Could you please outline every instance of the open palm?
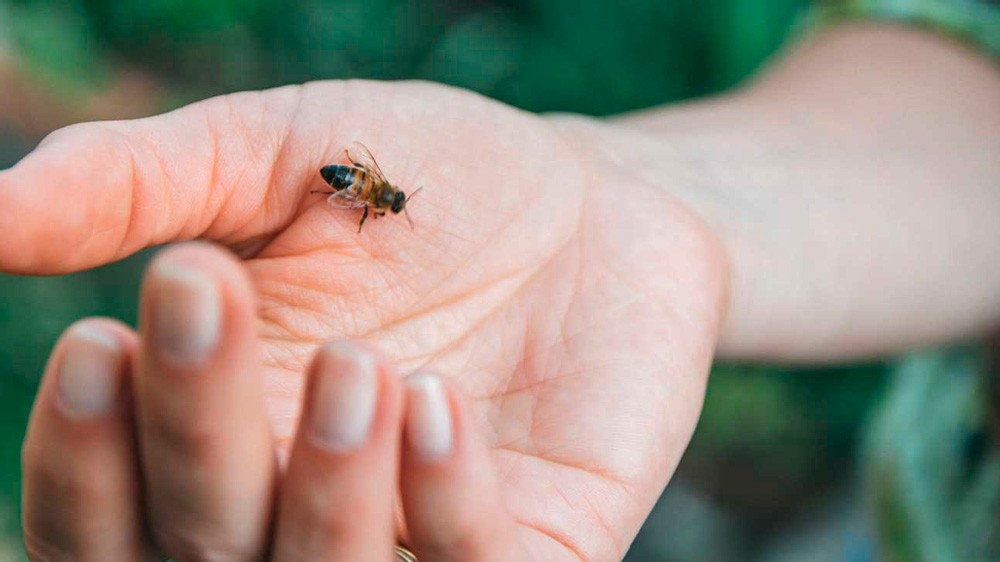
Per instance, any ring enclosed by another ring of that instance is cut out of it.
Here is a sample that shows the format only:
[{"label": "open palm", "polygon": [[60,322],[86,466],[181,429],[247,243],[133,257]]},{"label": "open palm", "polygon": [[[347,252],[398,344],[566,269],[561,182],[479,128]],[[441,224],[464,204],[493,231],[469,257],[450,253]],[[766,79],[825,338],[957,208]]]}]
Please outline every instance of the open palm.
[{"label": "open palm", "polygon": [[[601,125],[571,118],[538,118],[461,91],[417,83],[330,82],[215,98],[162,116],[137,121],[84,124],[58,132],[15,168],[0,174],[1,267],[12,272],[51,273],[77,270],[118,259],[149,245],[201,237],[225,244],[242,256],[257,290],[266,390],[278,439],[290,440],[297,418],[303,371],[319,343],[345,337],[368,341],[405,369],[427,368],[452,376],[471,397],[503,482],[508,508],[523,528],[524,540],[540,559],[612,559],[621,557],[678,461],[696,423],[723,305],[724,259],[710,231],[659,187],[642,183],[601,147]],[[342,162],[343,149],[357,139],[371,148],[388,178],[407,192],[424,187],[408,206],[416,228],[397,215],[370,221],[357,233],[360,212],[335,208],[309,191],[325,187],[317,172],[323,165]]]}]

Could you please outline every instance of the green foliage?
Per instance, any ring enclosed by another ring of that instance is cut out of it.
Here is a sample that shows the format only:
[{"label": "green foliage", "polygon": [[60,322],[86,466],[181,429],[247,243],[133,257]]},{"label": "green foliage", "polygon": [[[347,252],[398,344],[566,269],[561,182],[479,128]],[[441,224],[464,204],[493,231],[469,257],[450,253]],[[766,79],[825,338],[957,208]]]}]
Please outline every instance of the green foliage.
[{"label": "green foliage", "polygon": [[1000,559],[1000,536],[997,532],[997,515],[1000,511],[1000,445],[988,435],[982,358],[971,350],[958,350],[950,353],[924,354],[910,358],[895,372],[893,390],[875,421],[866,446],[869,485],[875,506],[885,560],[891,562],[986,562]]},{"label": "green foliage", "polygon": [[89,23],[82,6],[72,3],[15,2],[7,4],[0,4],[0,16],[3,20],[0,24],[0,36],[25,59],[31,69],[64,95],[83,89],[97,88],[107,79],[109,70],[101,40]]},{"label": "green foliage", "polygon": [[458,2],[450,0],[297,0],[280,3],[257,0],[155,0],[144,2],[88,0],[56,5],[38,0],[13,2],[16,17],[28,25],[18,25],[17,46],[42,68],[86,83],[103,74],[106,64],[122,62],[154,71],[160,77],[196,96],[326,78],[366,77],[379,79],[420,78],[466,87],[529,110],[610,114],[694,96],[728,87],[750,74],[784,39],[806,1],[774,0],[747,3],[735,0],[685,1],[623,0],[615,3],[560,0],[525,0],[501,2]]},{"label": "green foliage", "polygon": [[[570,0],[291,0],[283,3],[266,0],[148,0],[144,1],[84,0],[55,3],[42,0],[0,0],[0,15],[8,16],[0,35],[48,83],[69,93],[102,86],[114,67],[139,67],[155,75],[177,103],[217,93],[329,78],[421,78],[468,88],[532,111],[568,111],[606,115],[720,91],[750,76],[784,41],[807,0],[620,0],[613,3]],[[843,468],[864,412],[881,395],[883,367],[800,370],[724,365],[714,370],[702,419],[685,464],[693,467],[722,466],[737,485],[750,488],[769,478],[774,484],[761,495],[772,503],[795,502],[818,481]],[[84,315],[105,314],[133,322],[143,256],[85,274],[49,279],[0,277],[0,428],[0,494],[12,502],[19,478],[17,453],[30,403],[46,355],[61,329]],[[899,495],[885,505],[900,505]]]}]

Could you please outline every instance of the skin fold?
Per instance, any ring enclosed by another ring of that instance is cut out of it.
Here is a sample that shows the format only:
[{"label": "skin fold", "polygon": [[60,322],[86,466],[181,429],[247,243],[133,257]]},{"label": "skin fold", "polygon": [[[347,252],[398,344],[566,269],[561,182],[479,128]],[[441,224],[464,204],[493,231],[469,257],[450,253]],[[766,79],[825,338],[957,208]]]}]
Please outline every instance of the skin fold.
[{"label": "skin fold", "polygon": [[[994,67],[969,49],[919,31],[850,25],[806,44],[752,86],[717,99],[603,121],[575,116],[528,114],[464,91],[423,83],[325,82],[223,96],[148,119],[76,125],[56,132],[15,168],[0,173],[0,210],[0,258],[0,269],[15,273],[50,274],[87,269],[166,242],[200,239],[224,246],[241,259],[202,246],[177,251],[203,269],[220,268],[224,294],[246,294],[247,339],[255,361],[235,388],[260,387],[239,400],[221,397],[197,403],[224,418],[259,406],[274,435],[274,450],[285,463],[293,446],[309,365],[324,342],[348,339],[375,350],[398,372],[436,371],[467,396],[469,426],[483,441],[483,472],[495,478],[518,556],[536,560],[620,560],[680,460],[697,421],[716,348],[727,356],[819,362],[875,354],[981,331],[995,321],[1000,304],[1000,193],[994,182],[1000,175],[1000,78]],[[372,148],[389,180],[406,190],[425,187],[408,208],[417,228],[392,215],[357,230],[358,213],[332,207],[308,191],[324,188],[317,172],[357,139]],[[203,539],[193,527],[180,542],[216,541],[249,559],[259,554],[266,530],[247,532],[256,548],[233,547],[229,536]],[[55,467],[59,453],[39,445],[41,398],[26,446]],[[274,501],[263,473],[256,481],[263,507]],[[68,531],[29,529],[40,545]],[[915,49],[926,53],[924,68],[899,61]],[[920,175],[907,167],[917,153],[927,166]],[[488,560],[497,555],[472,549],[465,560]],[[976,250],[948,251],[975,239]],[[138,364],[138,389],[150,370]],[[895,209],[898,222],[881,221]]]},{"label": "skin fold", "polygon": [[[678,462],[697,420],[724,301],[726,275],[721,248],[704,223],[661,190],[599,165],[588,145],[542,118],[519,112],[468,93],[432,85],[334,82],[219,98],[148,120],[75,126],[57,133],[0,180],[18,208],[44,207],[50,219],[17,228],[18,244],[37,240],[35,253],[0,256],[10,269],[55,272],[90,267],[152,244],[194,237],[211,239],[239,251],[256,296],[262,385],[279,448],[288,450],[298,417],[304,370],[320,343],[333,339],[354,339],[380,350],[404,372],[427,369],[451,375],[472,399],[473,415],[487,439],[511,517],[521,525],[523,540],[537,559],[620,559]],[[401,185],[427,185],[411,210],[417,228],[387,217],[357,235],[356,214],[331,207],[307,191],[320,185],[317,170],[359,137],[374,148],[386,174]],[[87,206],[48,206],[36,180],[51,175],[53,165],[75,170],[58,188],[91,200]],[[55,232],[79,241],[69,253],[65,243],[43,245]],[[645,225],[646,235],[636,240],[625,224]],[[602,187],[628,184],[628,198]]]}]

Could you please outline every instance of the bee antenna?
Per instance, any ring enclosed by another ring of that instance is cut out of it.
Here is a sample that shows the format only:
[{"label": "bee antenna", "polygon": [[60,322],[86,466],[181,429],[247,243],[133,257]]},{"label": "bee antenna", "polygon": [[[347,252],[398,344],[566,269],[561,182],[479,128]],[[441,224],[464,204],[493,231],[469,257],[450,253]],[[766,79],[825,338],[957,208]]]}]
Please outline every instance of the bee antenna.
[{"label": "bee antenna", "polygon": [[405,206],[403,210],[406,217],[412,230],[414,230],[415,229],[414,224]]},{"label": "bee antenna", "polygon": [[[403,209],[404,213],[410,225],[411,229],[414,229],[414,224],[411,218],[405,205],[404,204]],[[423,185],[410,194],[405,201],[408,202],[415,195],[421,190],[423,189]]]}]

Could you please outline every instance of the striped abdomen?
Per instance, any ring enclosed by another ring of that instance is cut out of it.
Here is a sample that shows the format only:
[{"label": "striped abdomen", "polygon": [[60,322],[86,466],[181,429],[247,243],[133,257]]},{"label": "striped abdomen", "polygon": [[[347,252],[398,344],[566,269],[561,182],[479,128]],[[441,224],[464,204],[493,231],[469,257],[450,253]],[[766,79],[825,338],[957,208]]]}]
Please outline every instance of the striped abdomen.
[{"label": "striped abdomen", "polygon": [[334,190],[339,191],[347,189],[351,192],[353,196],[360,199],[364,199],[367,194],[371,189],[375,182],[373,177],[362,169],[343,165],[331,165],[322,168],[320,172],[322,177]]}]

